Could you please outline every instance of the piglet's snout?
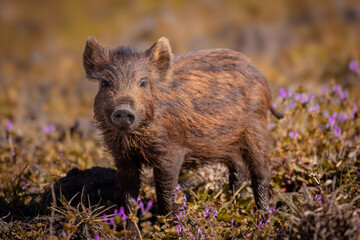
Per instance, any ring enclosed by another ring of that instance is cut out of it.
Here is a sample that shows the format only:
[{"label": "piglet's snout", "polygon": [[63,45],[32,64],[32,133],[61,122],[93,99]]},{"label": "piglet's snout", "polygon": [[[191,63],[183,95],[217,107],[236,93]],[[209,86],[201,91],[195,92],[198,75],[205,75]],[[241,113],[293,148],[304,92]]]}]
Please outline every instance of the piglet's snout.
[{"label": "piglet's snout", "polygon": [[119,105],[117,109],[112,113],[111,118],[112,123],[120,127],[127,128],[134,124],[136,117],[135,113],[131,106],[127,104],[121,104],[123,105]]}]

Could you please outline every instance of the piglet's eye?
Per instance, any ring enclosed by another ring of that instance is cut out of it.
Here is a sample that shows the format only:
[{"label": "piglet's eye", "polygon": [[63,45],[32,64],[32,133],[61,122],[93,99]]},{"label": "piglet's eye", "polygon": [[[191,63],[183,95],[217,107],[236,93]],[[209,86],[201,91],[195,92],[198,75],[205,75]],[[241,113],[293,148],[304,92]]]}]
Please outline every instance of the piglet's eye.
[{"label": "piglet's eye", "polygon": [[101,88],[106,88],[110,86],[110,82],[105,80],[102,80],[101,83]]},{"label": "piglet's eye", "polygon": [[148,83],[148,79],[146,78],[142,78],[139,84],[140,87],[145,89],[146,87],[147,89]]}]

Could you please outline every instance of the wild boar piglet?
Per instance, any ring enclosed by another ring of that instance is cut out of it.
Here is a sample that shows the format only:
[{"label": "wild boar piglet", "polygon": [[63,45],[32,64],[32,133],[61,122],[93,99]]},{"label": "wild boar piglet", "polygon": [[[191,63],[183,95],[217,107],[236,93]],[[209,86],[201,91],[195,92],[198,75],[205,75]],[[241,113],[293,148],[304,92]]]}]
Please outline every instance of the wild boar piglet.
[{"label": "wild boar piglet", "polygon": [[147,50],[141,51],[131,47],[104,48],[91,36],[87,41],[83,57],[83,63],[87,78],[99,81],[99,89],[94,102],[94,117],[98,127],[102,133],[105,144],[115,160],[122,197],[126,204],[133,204],[139,194],[141,168],[146,165],[154,168],[158,208],[159,214],[166,214],[174,209],[174,192],[178,182],[179,173],[182,167],[218,162],[225,164],[229,170],[229,181],[232,191],[238,189],[249,176],[257,207],[267,212],[269,201],[270,163],[268,157],[269,145],[266,121],[269,109],[277,118],[283,117],[271,105],[271,96],[267,80],[249,59],[239,52],[226,49],[216,49],[196,51],[177,55],[173,54],[168,39],[163,37]]}]

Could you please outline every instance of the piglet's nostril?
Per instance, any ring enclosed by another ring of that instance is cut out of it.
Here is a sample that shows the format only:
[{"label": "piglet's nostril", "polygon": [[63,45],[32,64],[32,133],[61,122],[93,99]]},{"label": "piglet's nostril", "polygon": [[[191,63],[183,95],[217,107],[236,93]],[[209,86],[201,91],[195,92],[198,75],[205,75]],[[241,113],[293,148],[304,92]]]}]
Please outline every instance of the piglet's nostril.
[{"label": "piglet's nostril", "polygon": [[135,121],[135,114],[131,107],[128,105],[122,105],[114,111],[111,116],[111,119],[114,124],[123,127],[128,127],[132,125]]}]

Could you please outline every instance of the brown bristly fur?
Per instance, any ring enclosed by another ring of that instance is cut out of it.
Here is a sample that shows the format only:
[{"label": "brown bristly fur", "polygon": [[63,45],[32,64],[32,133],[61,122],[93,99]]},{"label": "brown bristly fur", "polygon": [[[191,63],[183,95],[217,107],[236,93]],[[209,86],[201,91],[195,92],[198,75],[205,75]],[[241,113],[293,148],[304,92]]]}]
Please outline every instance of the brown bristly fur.
[{"label": "brown bristly fur", "polygon": [[[93,38],[89,38],[84,53],[84,67],[88,78],[100,80],[100,87],[94,103],[94,116],[99,128],[102,132],[106,146],[113,156],[118,170],[119,180],[123,197],[128,204],[132,204],[139,193],[141,166],[148,165],[153,167],[160,215],[173,211],[173,193],[177,183],[180,170],[183,166],[192,166],[207,163],[221,162],[228,166],[230,172],[229,181],[234,191],[250,176],[257,206],[263,210],[267,211],[269,199],[270,163],[268,159],[269,146],[266,120],[269,109],[278,118],[283,117],[271,105],[271,96],[267,81],[257,68],[243,54],[225,49],[204,50],[173,56],[169,42],[166,38],[159,39],[152,47],[145,51],[139,51],[130,47],[120,47],[113,49],[104,48]],[[136,114],[135,122],[128,130],[120,129],[111,122],[111,115],[119,104],[129,104]],[[148,83],[145,88],[138,85],[145,79]]]}]

